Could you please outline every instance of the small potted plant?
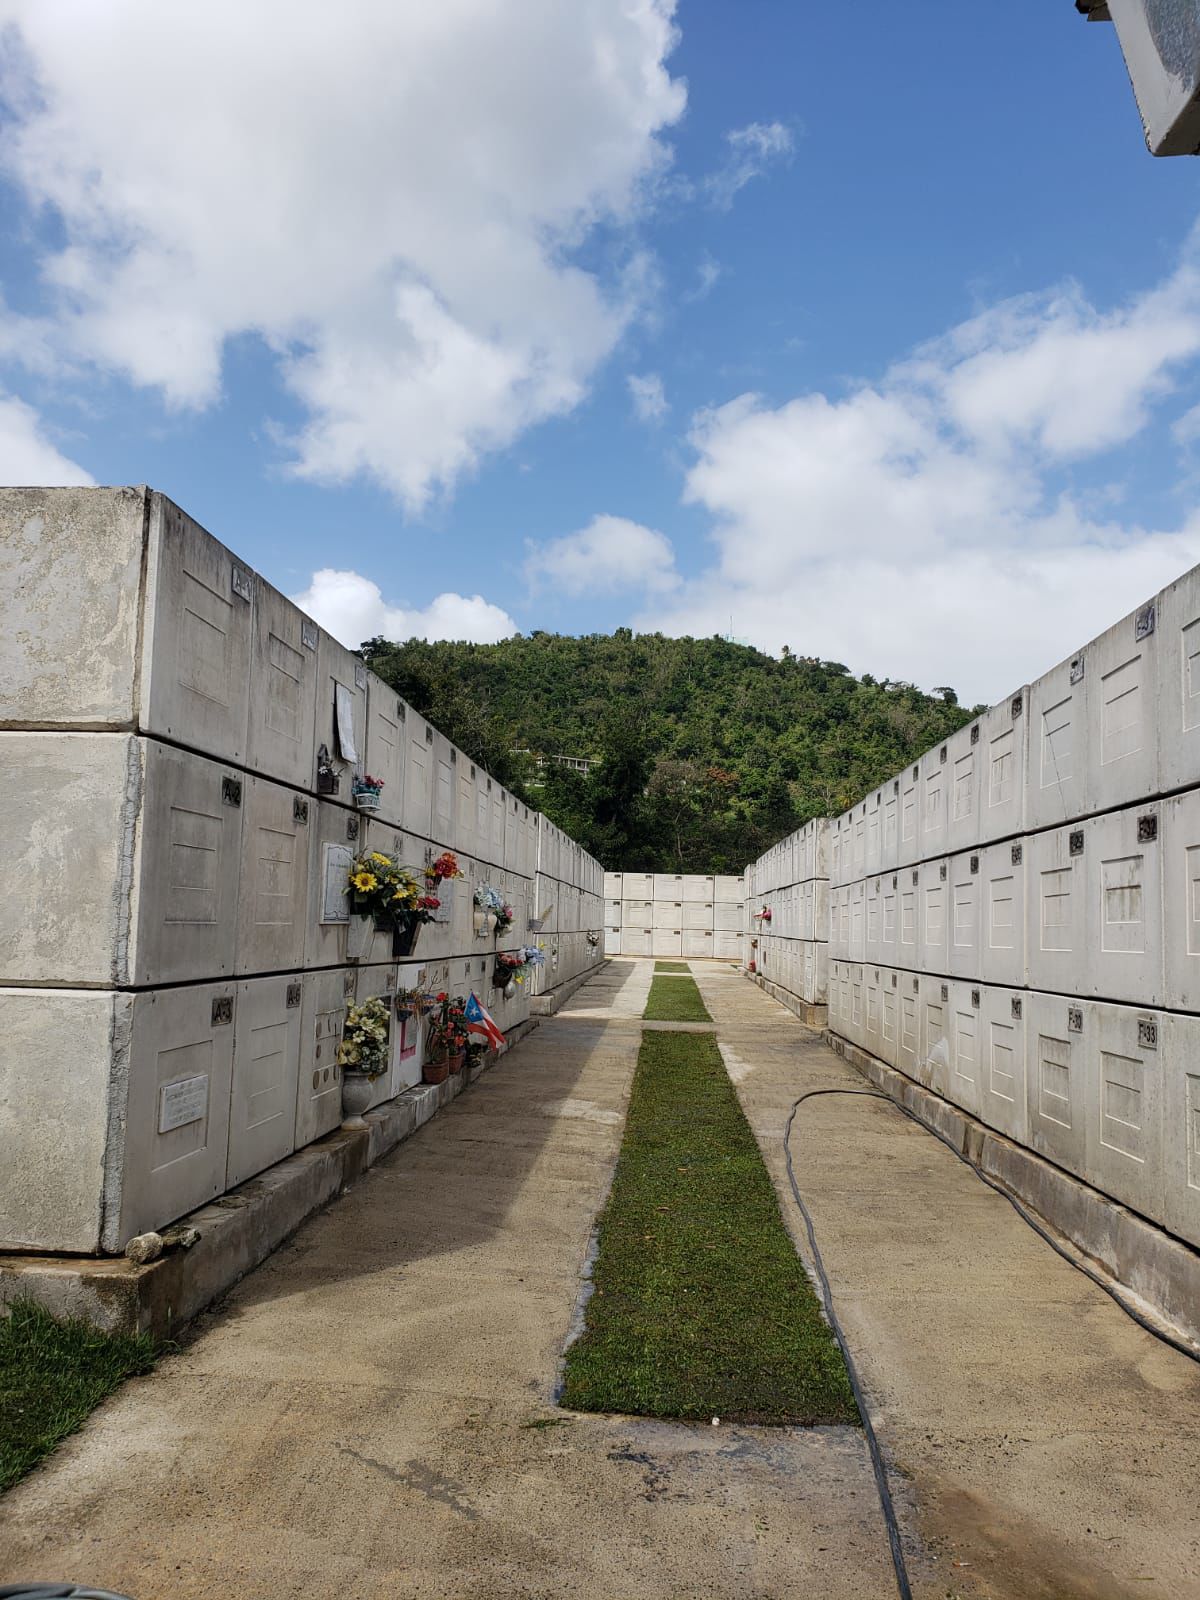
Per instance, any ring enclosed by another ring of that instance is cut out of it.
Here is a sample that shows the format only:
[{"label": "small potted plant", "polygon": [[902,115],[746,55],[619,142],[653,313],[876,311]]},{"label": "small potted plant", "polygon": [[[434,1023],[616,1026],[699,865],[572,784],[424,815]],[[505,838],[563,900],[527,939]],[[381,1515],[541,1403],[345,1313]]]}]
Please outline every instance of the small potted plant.
[{"label": "small potted plant", "polygon": [[383,780],[364,773],[360,778],[355,778],[352,785],[352,797],[358,809],[368,812],[378,812],[381,804],[381,792],[385,784]]},{"label": "small potted plant", "polygon": [[464,1001],[443,991],[435,996],[435,1010],[429,1032],[427,1054],[423,1072],[425,1082],[442,1083],[448,1075],[460,1073],[465,1063],[470,1037],[466,1022]]},{"label": "small potted plant", "polygon": [[389,1056],[390,1022],[387,1005],[381,998],[375,997],[348,1008],[337,1058],[342,1074],[343,1129],[361,1129],[367,1126],[363,1114],[369,1108],[374,1082],[388,1070]]}]

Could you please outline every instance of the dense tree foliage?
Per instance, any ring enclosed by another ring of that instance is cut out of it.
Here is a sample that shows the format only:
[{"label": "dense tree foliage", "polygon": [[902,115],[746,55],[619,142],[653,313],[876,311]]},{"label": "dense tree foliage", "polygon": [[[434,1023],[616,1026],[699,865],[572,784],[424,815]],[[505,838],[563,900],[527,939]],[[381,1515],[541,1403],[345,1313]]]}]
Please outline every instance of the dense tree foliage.
[{"label": "dense tree foliage", "polygon": [[[906,683],[854,678],[843,664],[784,654],[781,660],[718,637],[676,639],[619,629],[612,635],[562,636],[540,632],[490,644],[367,641],[361,652],[372,668],[471,757],[542,810],[608,865],[666,871],[739,871],[765,847],[813,816],[840,812],[922,751],[971,719],[948,688],[931,697]],[[532,758],[540,753],[600,758],[588,777],[550,764],[539,774]]]}]

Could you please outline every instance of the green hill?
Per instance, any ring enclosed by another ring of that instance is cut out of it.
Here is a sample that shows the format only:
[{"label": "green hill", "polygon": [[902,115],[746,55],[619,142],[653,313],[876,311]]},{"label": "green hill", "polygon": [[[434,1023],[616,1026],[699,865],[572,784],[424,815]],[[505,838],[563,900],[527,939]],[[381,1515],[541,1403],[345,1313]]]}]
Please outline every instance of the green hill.
[{"label": "green hill", "polygon": [[[786,654],[781,660],[721,638],[676,639],[619,629],[612,635],[563,636],[538,632],[494,644],[367,641],[361,652],[373,669],[472,758],[538,807],[609,866],[666,871],[738,871],[767,846],[812,816],[842,811],[912,758],[971,719],[949,690],[930,696],[908,684],[854,677],[840,664]],[[599,758],[588,777],[549,762],[539,771],[536,755]]]}]

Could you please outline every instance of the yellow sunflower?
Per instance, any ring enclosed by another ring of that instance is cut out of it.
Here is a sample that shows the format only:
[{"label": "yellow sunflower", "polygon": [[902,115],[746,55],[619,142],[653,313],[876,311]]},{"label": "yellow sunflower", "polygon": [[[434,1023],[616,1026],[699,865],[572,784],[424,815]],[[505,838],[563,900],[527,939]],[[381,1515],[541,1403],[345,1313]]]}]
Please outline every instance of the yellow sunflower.
[{"label": "yellow sunflower", "polygon": [[378,880],[374,874],[364,869],[354,874],[351,881],[355,889],[361,893],[367,893],[377,888]]}]

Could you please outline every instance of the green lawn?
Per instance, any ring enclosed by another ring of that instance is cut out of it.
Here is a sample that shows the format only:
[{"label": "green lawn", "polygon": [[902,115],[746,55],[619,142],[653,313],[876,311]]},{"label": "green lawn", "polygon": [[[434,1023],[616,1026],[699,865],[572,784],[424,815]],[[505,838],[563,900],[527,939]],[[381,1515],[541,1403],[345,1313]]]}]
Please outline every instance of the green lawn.
[{"label": "green lawn", "polygon": [[561,1403],[566,1408],[673,1418],[787,1424],[854,1423],[858,1418],[845,1367],[780,1214],[775,1191],[712,1036],[663,1032],[643,1036],[626,1128],[609,1202],[603,1211],[584,1332],[568,1351]]},{"label": "green lawn", "polygon": [[12,1486],[69,1434],[78,1428],[93,1409],[129,1377],[151,1371],[156,1351],[149,1337],[108,1336],[82,1320],[57,1320],[32,1302],[17,1302],[7,1317],[0,1316],[0,1491]]},{"label": "green lawn", "polygon": [[676,977],[656,978],[652,982],[643,1018],[650,1021],[709,1022],[711,1018],[705,1007],[694,979]]},{"label": "green lawn", "polygon": [[690,968],[686,963],[667,960],[658,960],[655,964],[654,972],[689,972]]}]

